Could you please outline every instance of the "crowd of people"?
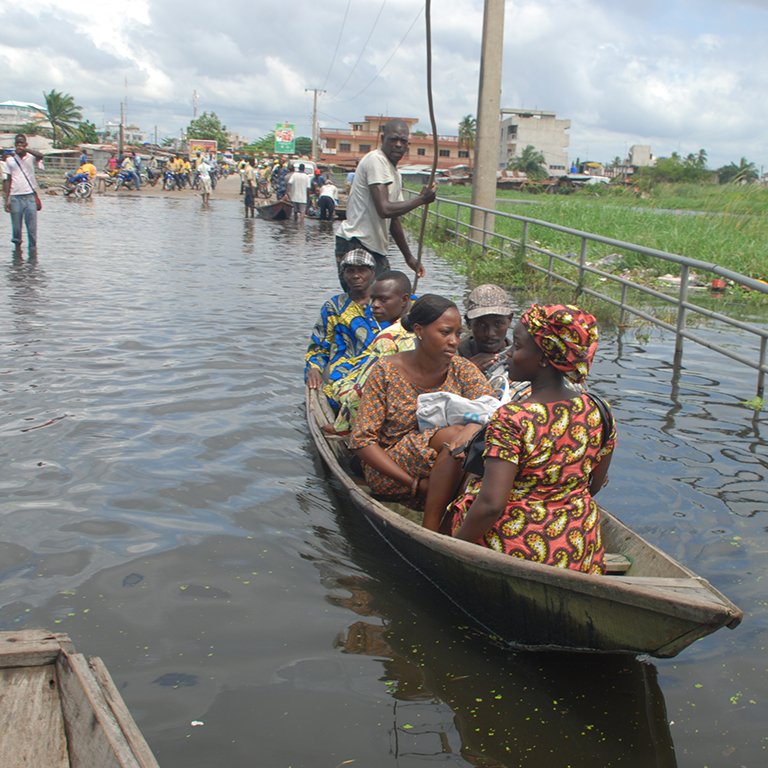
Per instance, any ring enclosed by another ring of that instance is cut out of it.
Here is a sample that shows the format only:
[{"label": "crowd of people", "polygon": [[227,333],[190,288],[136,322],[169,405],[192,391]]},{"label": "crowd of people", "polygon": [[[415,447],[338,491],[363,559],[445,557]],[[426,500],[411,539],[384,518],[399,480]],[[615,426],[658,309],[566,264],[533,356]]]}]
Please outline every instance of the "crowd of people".
[{"label": "crowd of people", "polygon": [[356,459],[350,468],[362,475],[373,497],[421,511],[426,528],[520,558],[591,574],[605,574],[604,550],[600,537],[599,510],[593,497],[605,483],[617,436],[610,406],[583,387],[597,347],[598,331],[595,318],[575,305],[531,305],[514,324],[513,304],[502,287],[489,284],[476,287],[467,297],[464,316],[452,300],[433,294],[413,296],[410,278],[388,265],[389,235],[393,237],[408,266],[421,278],[426,270],[412,256],[397,217],[434,198],[434,189],[425,187],[414,200],[403,202],[401,178],[396,166],[408,145],[408,128],[395,119],[385,125],[380,148],[363,157],[352,181],[346,219],[337,231],[336,252],[341,293],[329,299],[322,308],[306,354],[305,378],[308,388],[323,390],[336,414],[335,422],[321,425],[328,439],[345,440]]}]

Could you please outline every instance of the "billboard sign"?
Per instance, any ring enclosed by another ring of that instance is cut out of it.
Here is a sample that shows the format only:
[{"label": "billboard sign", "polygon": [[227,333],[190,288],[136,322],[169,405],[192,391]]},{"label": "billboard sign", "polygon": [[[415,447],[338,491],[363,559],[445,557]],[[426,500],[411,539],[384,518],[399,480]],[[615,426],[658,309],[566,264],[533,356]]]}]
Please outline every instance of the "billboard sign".
[{"label": "billboard sign", "polygon": [[201,156],[208,160],[215,160],[217,155],[217,141],[213,140],[195,139],[189,139],[189,151],[190,157],[195,157],[199,151]]},{"label": "billboard sign", "polygon": [[281,154],[295,154],[295,124],[277,124],[275,131],[275,152]]}]

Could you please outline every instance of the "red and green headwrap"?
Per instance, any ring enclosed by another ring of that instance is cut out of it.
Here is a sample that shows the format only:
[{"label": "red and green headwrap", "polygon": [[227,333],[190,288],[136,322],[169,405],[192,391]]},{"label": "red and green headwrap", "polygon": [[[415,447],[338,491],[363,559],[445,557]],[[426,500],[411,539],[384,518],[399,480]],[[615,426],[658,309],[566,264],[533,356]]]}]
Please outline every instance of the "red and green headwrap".
[{"label": "red and green headwrap", "polygon": [[597,348],[598,338],[597,322],[595,317],[574,305],[541,305],[535,304],[523,315],[520,320],[550,363],[570,380],[579,384],[586,378]]}]

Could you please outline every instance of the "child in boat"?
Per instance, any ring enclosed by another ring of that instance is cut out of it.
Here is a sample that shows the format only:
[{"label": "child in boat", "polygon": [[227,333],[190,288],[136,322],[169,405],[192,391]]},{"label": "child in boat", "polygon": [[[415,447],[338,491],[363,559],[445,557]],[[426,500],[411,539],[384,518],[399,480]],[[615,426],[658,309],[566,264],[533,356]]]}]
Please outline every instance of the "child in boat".
[{"label": "child in boat", "polygon": [[[586,377],[597,347],[598,334],[595,317],[572,305],[533,305],[521,318],[513,331],[513,350],[507,361],[511,381],[529,380],[533,391],[525,401],[503,405],[491,418],[486,431],[485,476],[471,480],[463,494],[448,508],[447,521],[453,536],[524,559],[593,574],[605,574],[604,551],[600,536],[599,512],[593,496],[604,485],[616,439],[615,425],[609,408],[605,424],[596,403],[586,393],[576,393],[566,385],[565,378],[579,385]],[[427,527],[437,527],[433,519]]]}]

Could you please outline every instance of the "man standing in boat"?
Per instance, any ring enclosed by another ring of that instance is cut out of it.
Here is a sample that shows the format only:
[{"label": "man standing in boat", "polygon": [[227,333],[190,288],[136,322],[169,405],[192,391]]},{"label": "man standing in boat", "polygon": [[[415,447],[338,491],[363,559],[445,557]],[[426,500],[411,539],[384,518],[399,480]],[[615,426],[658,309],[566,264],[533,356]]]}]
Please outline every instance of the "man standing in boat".
[{"label": "man standing in boat", "polygon": [[[419,265],[410,250],[399,217],[423,205],[433,202],[436,195],[434,185],[430,188],[425,186],[420,194],[408,201],[403,200],[401,175],[395,166],[406,153],[409,143],[409,127],[403,120],[395,118],[388,121],[383,128],[381,147],[365,155],[359,162],[350,191],[347,206],[346,219],[337,230],[335,256],[339,267],[346,253],[352,250],[363,248],[373,256],[376,264],[376,275],[390,269],[387,256],[390,234],[403,255],[407,265],[421,277],[425,272],[423,265]],[[342,288],[346,291],[348,287],[339,268],[339,276]]]}]

